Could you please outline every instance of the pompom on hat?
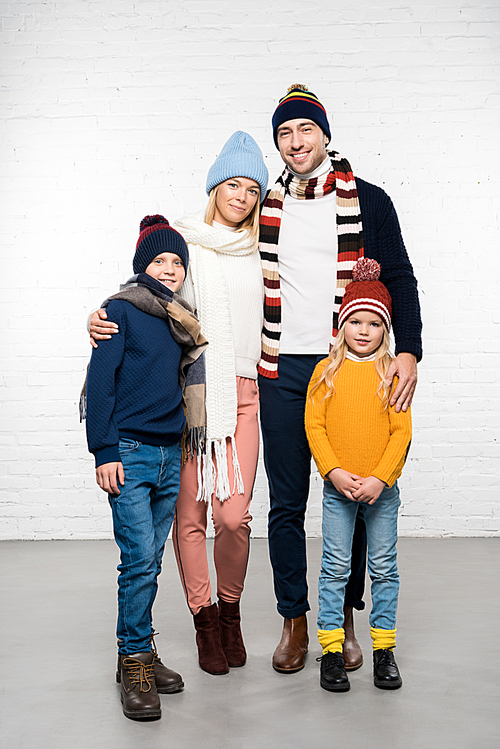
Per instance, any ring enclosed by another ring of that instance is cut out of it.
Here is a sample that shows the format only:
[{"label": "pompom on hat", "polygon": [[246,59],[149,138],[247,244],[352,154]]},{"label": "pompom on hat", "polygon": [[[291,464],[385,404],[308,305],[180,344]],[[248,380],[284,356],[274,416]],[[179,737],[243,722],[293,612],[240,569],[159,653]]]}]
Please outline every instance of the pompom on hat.
[{"label": "pompom on hat", "polygon": [[140,224],[140,232],[133,261],[133,269],[135,274],[144,273],[151,262],[159,255],[166,252],[176,254],[180,257],[187,273],[189,261],[189,254],[187,245],[181,234],[171,227],[167,219],[161,215],[144,216]]},{"label": "pompom on hat", "polygon": [[280,99],[272,118],[273,137],[276,147],[278,147],[277,138],[277,130],[284,123],[290,120],[301,118],[310,120],[317,124],[323,131],[330,142],[331,138],[330,128],[326,111],[324,107],[316,96],[304,84],[294,84],[289,87],[285,96]]},{"label": "pompom on hat", "polygon": [[378,262],[372,259],[361,257],[352,268],[353,280],[347,287],[339,311],[339,329],[346,321],[350,315],[357,311],[368,311],[378,313],[389,331],[391,327],[392,303],[390,295],[383,283],[379,281],[381,267]]},{"label": "pompom on hat", "polygon": [[264,200],[267,191],[268,171],[263,159],[262,152],[255,140],[248,133],[241,131],[237,131],[228,139],[214,163],[210,168],[207,177],[206,189],[207,195],[217,185],[229,179],[239,177],[245,177],[258,183],[260,187],[260,203]]}]

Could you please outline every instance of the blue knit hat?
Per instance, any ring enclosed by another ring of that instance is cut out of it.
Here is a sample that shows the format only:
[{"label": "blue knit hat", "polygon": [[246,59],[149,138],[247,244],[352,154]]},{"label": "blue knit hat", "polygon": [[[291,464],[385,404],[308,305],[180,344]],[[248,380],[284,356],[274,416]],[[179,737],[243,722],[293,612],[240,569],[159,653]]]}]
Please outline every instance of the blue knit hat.
[{"label": "blue knit hat", "polygon": [[312,121],[318,125],[323,131],[330,141],[331,139],[330,127],[325,109],[317,97],[305,86],[301,84],[293,84],[288,90],[286,95],[280,99],[272,118],[273,138],[277,148],[277,129],[284,123],[293,119],[304,118]]},{"label": "blue knit hat", "polygon": [[264,163],[261,150],[254,139],[248,134],[242,131],[237,131],[228,139],[214,163],[208,171],[206,189],[207,195],[217,185],[229,179],[237,177],[244,177],[256,181],[260,186],[260,202],[264,200],[267,189],[268,177],[268,170]]},{"label": "blue knit hat", "polygon": [[160,215],[145,216],[140,224],[140,232],[133,261],[133,269],[135,274],[144,273],[152,261],[159,255],[166,252],[178,255],[182,261],[186,272],[188,268],[189,256],[187,244],[181,234],[172,228],[167,219]]}]

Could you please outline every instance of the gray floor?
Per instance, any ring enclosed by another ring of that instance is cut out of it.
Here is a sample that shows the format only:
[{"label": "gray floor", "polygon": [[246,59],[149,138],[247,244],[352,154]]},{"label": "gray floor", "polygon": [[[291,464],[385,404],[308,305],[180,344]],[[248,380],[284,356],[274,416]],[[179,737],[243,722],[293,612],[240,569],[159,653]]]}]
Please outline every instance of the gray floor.
[{"label": "gray floor", "polygon": [[275,610],[266,540],[253,540],[243,607],[244,636],[250,657],[245,668],[232,670],[228,676],[213,677],[201,671],[197,665],[191,616],[185,606],[169,541],[155,613],[159,650],[164,661],[182,673],[187,686],[182,694],[162,696],[163,720],[141,724],[122,717],[118,687],[114,682],[115,652],[114,631],[117,551],[112,541],[1,542],[1,599],[0,745],[6,749],[89,749],[95,747],[209,749],[312,748],[387,749],[496,749],[500,748],[499,653],[499,596],[500,542],[490,539],[403,539],[398,543],[402,584],[399,609],[397,658],[405,682],[402,689],[393,693],[375,689],[372,682],[367,612],[356,616],[358,636],[367,657],[363,668],[351,675],[351,692],[333,695],[319,688],[317,656],[320,652],[315,638],[316,588],[321,542],[314,539],[308,543],[312,608],[309,616],[312,644],[305,670],[295,675],[279,675],[270,668],[270,657],[280,635],[281,621]]}]

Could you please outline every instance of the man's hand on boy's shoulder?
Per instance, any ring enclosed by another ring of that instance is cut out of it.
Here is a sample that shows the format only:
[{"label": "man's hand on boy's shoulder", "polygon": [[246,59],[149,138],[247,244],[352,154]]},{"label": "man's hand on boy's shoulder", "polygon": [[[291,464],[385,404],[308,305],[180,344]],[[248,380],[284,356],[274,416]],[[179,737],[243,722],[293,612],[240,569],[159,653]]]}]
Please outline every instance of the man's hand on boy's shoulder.
[{"label": "man's hand on boy's shoulder", "polygon": [[97,341],[110,339],[112,334],[118,333],[118,325],[115,323],[107,320],[106,310],[101,308],[93,313],[89,318],[88,323],[88,332],[89,330],[91,344],[94,349],[98,347]]},{"label": "man's hand on boy's shoulder", "polygon": [[120,494],[118,483],[123,486],[125,482],[123,466],[121,462],[111,462],[100,465],[96,470],[96,480],[100,488],[109,494],[118,495]]}]

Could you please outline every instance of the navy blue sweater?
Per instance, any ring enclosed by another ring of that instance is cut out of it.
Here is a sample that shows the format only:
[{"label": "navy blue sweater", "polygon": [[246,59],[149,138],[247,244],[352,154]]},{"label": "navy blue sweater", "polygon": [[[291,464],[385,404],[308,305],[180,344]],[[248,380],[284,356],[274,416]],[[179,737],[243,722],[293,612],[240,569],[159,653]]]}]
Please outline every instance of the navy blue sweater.
[{"label": "navy blue sweater", "polygon": [[396,354],[403,352],[414,354],[419,362],[422,357],[422,345],[421,336],[422,326],[416,280],[404,245],[396,212],[389,196],[380,188],[356,177],[356,182],[361,210],[364,239],[364,257],[376,259],[381,265],[380,281],[387,287],[392,299],[392,323],[396,345]]},{"label": "navy blue sweater", "polygon": [[118,323],[119,331],[108,340],[99,342],[98,348],[93,350],[87,377],[87,407],[86,426],[89,451],[95,455],[96,467],[104,463],[121,461],[117,443],[120,437],[134,439],[149,445],[170,445],[180,440],[185,426],[185,418],[182,406],[182,392],[179,383],[179,367],[182,349],[173,339],[167,321],[148,314],[134,307],[131,303],[120,300],[112,300],[106,309],[108,320]]}]

